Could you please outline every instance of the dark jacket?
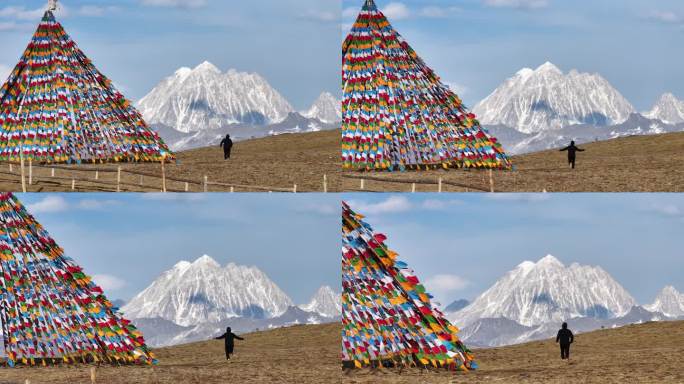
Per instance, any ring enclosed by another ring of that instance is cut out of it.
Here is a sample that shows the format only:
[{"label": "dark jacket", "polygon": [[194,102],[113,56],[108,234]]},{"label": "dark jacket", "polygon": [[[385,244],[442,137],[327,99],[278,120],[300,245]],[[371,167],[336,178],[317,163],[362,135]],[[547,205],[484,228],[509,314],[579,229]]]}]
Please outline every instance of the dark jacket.
[{"label": "dark jacket", "polygon": [[240,340],[244,340],[244,339],[236,335],[231,332],[227,332],[222,335],[214,339],[218,340],[223,339],[224,339],[226,352],[229,353],[233,353],[234,347],[234,341],[235,339]]},{"label": "dark jacket", "polygon": [[572,144],[560,150],[561,152],[564,151],[568,151],[568,157],[571,158],[575,158],[576,156],[576,152],[582,152],[586,150],[582,149],[581,149],[576,146],[575,147],[574,141]]},{"label": "dark jacket", "polygon": [[565,328],[566,329],[561,329],[559,330],[557,335],[556,342],[561,344],[562,345],[568,345],[574,342],[574,336],[572,332],[569,329]]},{"label": "dark jacket", "polygon": [[233,143],[232,139],[228,136],[221,141],[220,146],[227,150],[229,150],[232,148],[233,144]]}]

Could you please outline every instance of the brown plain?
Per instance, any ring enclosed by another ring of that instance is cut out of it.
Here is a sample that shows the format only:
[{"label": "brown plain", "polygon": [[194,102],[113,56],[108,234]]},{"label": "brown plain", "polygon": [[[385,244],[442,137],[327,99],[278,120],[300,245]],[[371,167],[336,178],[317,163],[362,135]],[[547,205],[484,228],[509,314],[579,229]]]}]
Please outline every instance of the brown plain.
[{"label": "brown plain", "polygon": [[[567,153],[551,150],[512,157],[515,171],[493,171],[492,176],[495,192],[684,192],[684,132],[658,135],[629,137],[580,145],[585,151],[577,154],[577,167],[574,171],[568,166]],[[490,191],[489,171],[476,170],[433,170],[417,172],[368,172],[351,172],[346,174],[343,184],[344,191],[361,191],[360,179],[364,179],[364,190],[374,192],[411,192],[415,181],[417,192],[437,192],[439,177],[443,180],[443,192],[465,192]]]},{"label": "brown plain", "polygon": [[561,361],[558,345],[552,340],[540,341],[508,347],[474,350],[480,370],[467,373],[452,373],[440,371],[406,370],[400,374],[395,370],[384,370],[373,372],[368,370],[354,371],[346,375],[342,382],[346,384],[386,383],[398,384],[513,383],[537,383],[554,384],[579,383],[684,383],[684,370],[682,364],[684,353],[684,321],[649,323],[576,335],[576,341],[571,348],[571,360]]},{"label": "brown plain", "polygon": [[[109,384],[176,384],[275,383],[315,384],[340,382],[340,323],[333,324],[310,326],[298,326],[243,335],[246,341],[236,341],[235,355],[231,362],[226,362],[222,340],[216,340],[160,349],[154,351],[160,362],[156,367],[114,367],[104,366],[96,368],[96,383]],[[27,379],[33,384],[58,384],[91,383],[90,367],[86,366],[65,367],[0,369],[0,384],[24,384]]]},{"label": "brown plain", "polygon": [[[206,175],[209,181],[244,186],[235,188],[235,192],[268,192],[268,188],[293,190],[295,183],[299,192],[323,192],[323,178],[327,175],[329,192],[338,192],[340,188],[341,165],[340,160],[340,131],[326,131],[313,133],[289,134],[239,142],[234,145],[231,160],[224,161],[223,150],[218,146],[185,151],[177,153],[178,163],[165,165],[166,177],[193,181],[189,185],[189,192],[203,192],[203,180]],[[28,192],[71,191],[73,175],[77,178],[75,192],[116,191],[117,163],[96,165],[78,165],[56,168],[54,178],[50,166],[33,168],[33,185],[28,186]],[[122,164],[122,192],[161,192],[161,164]],[[7,162],[0,165],[0,190],[5,191],[21,192],[20,167],[14,164],[11,174]],[[184,192],[186,183],[167,180],[167,191]],[[211,192],[230,192],[229,186],[211,186],[207,189]],[[149,174],[142,177],[144,186],[140,187],[140,176],[126,173],[127,170]],[[109,184],[95,181],[94,169],[105,169],[111,172],[100,172],[97,179]],[[265,187],[265,189],[250,188],[250,186]],[[25,165],[26,179],[29,174]]]}]

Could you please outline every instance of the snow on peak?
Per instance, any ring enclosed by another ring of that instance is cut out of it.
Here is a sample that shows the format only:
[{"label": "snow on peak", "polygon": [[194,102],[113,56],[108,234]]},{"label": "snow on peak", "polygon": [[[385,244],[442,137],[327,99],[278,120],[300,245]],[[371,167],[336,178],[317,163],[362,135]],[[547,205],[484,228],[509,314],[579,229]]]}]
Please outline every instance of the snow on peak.
[{"label": "snow on peak", "polygon": [[678,124],[684,122],[684,101],[680,100],[674,95],[671,93],[665,93],[657,101],[650,111],[644,113],[644,116],[653,119],[658,119],[667,124]]},{"label": "snow on peak", "polygon": [[302,112],[302,115],[308,118],[317,119],[324,123],[331,124],[331,123],[340,122],[342,117],[341,101],[328,92],[323,92],[314,103],[308,111]]},{"label": "snow on peak", "polygon": [[205,255],[192,262],[180,262],[172,269],[165,272],[150,285],[131,300],[122,310],[130,319],[151,318],[162,318],[184,326],[219,322],[235,317],[260,318],[268,318],[281,315],[293,304],[290,298],[258,268],[230,264],[224,269],[211,257]]},{"label": "snow on peak", "polygon": [[215,65],[208,61],[204,61],[196,67],[195,67],[193,71],[206,71],[215,73],[220,74],[221,72]]},{"label": "snow on peak", "polygon": [[549,254],[544,257],[538,261],[537,266],[553,266],[564,267],[564,264],[558,259],[552,255]]},{"label": "snow on peak", "polygon": [[684,294],[680,293],[677,289],[672,286],[666,286],[655,299],[654,303],[645,306],[646,309],[652,312],[660,312],[670,317],[679,317],[684,316]]},{"label": "snow on peak", "polygon": [[625,315],[636,303],[631,295],[600,267],[584,266],[575,263],[566,267],[555,257],[548,255],[536,263],[525,262],[506,274],[464,309],[449,315],[450,320],[460,327],[464,327],[484,318],[506,318],[527,326],[539,325],[550,322],[557,322],[576,317],[588,317],[609,318]]},{"label": "snow on peak", "polygon": [[208,130],[219,130],[235,124],[262,126],[281,122],[294,110],[284,97],[273,88],[264,78],[257,74],[241,72],[232,69],[223,74],[216,66],[206,61],[189,71],[185,68],[181,68],[173,75],[163,80],[149,93],[138,102],[138,107],[148,124],[160,124],[184,133],[198,132]]},{"label": "snow on peak", "polygon": [[174,74],[177,78],[182,78],[183,80],[188,77],[187,76],[191,74],[193,70],[190,68],[186,67],[182,67],[177,70],[176,71]]},{"label": "snow on peak", "polygon": [[191,264],[194,266],[205,266],[217,268],[220,268],[220,264],[217,262],[211,257],[205,254],[196,260]]},{"label": "snow on peak", "polygon": [[326,317],[336,317],[341,316],[341,295],[337,293],[329,286],[322,286],[312,298],[308,304],[300,306],[301,309],[308,312],[314,312]]},{"label": "snow on peak", "polygon": [[551,63],[551,62],[548,61],[538,67],[535,72],[555,72],[561,74],[562,74],[562,72],[558,67]]},{"label": "snow on peak", "polygon": [[606,126],[623,123],[635,112],[634,107],[606,80],[598,74],[579,73],[575,69],[565,74],[551,62],[540,65],[535,71],[525,67],[507,80],[473,108],[473,112],[483,125],[504,125],[528,134],[557,130],[573,125],[588,124],[599,126]]},{"label": "snow on peak", "polygon": [[173,269],[184,270],[191,266],[193,264],[187,261],[181,261],[174,265]]}]

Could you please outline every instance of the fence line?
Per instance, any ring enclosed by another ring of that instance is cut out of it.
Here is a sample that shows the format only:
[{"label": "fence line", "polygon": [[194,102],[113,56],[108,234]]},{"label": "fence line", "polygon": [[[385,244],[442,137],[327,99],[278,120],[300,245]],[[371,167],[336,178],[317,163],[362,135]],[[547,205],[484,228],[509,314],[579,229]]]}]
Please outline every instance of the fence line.
[{"label": "fence line", "polygon": [[436,186],[436,192],[442,192],[445,185],[461,188],[465,189],[467,191],[490,192],[494,192],[494,179],[492,174],[490,171],[489,182],[489,188],[480,186],[476,186],[445,180],[441,177],[434,181],[430,180],[411,178],[401,180],[387,179],[382,177],[363,175],[343,174],[341,177],[352,180],[359,180],[360,184],[359,189],[354,189],[351,191],[372,192],[378,192],[366,189],[366,181],[373,181],[385,183],[404,184],[411,184],[411,193],[416,193],[416,185],[425,185]]},{"label": "fence line", "polygon": [[[45,181],[54,180],[71,182],[71,189],[76,190],[77,182],[109,187],[120,193],[122,187],[145,189],[164,192],[189,192],[192,185],[205,192],[209,192],[209,185],[229,189],[231,193],[238,189],[252,191],[280,192],[293,193],[299,192],[297,183],[291,188],[247,185],[214,181],[210,181],[206,174],[201,181],[179,177],[170,177],[166,175],[163,163],[160,174],[136,170],[127,170],[118,165],[116,169],[100,167],[91,167],[80,169],[64,165],[57,164],[53,165],[45,164],[35,165],[28,161],[28,186],[34,185],[38,179]],[[20,181],[24,181],[24,173],[17,175],[14,169],[15,165],[22,166],[16,162],[0,162],[9,166],[9,172],[0,171],[0,174],[22,177]],[[123,175],[140,176],[139,184],[130,183],[123,180]],[[50,176],[39,177],[33,172],[34,168],[50,170]],[[159,186],[145,185],[144,181],[145,177],[161,180]],[[101,174],[116,174],[116,181],[101,180]],[[322,191],[327,193],[328,187],[328,175],[323,175]],[[71,172],[71,177],[66,177],[56,175],[56,169]],[[73,174],[77,172],[88,173],[94,173],[94,178],[80,177]],[[182,189],[173,189],[168,187],[169,181],[183,185]],[[20,169],[24,171],[25,166]]]}]

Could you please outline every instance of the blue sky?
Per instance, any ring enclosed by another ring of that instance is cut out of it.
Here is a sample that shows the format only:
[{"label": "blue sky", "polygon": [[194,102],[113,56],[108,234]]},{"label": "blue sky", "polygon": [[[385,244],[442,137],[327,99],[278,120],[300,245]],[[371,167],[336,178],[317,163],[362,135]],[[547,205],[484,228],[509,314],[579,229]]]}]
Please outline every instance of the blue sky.
[{"label": "blue sky", "polygon": [[482,194],[440,195],[377,195],[360,194],[344,196],[354,209],[364,215],[375,230],[388,236],[387,245],[409,264],[443,306],[459,298],[473,299],[493,284],[504,274],[526,260],[537,261],[550,253],[567,265],[576,262],[585,265],[599,265],[610,274],[642,304],[650,304],[663,287],[671,285],[684,293],[684,253],[681,240],[684,227],[684,196],[675,194],[589,194],[489,195]]},{"label": "blue sky", "polygon": [[73,259],[101,284],[110,298],[128,300],[151,283],[157,277],[181,260],[193,261],[205,254],[210,255],[222,265],[232,262],[242,265],[256,266],[263,271],[297,303],[306,303],[320,286],[328,285],[339,292],[341,288],[339,245],[340,198],[332,195],[291,196],[263,194],[215,194],[193,195],[126,194],[19,194],[19,198],[64,250]]},{"label": "blue sky", "polygon": [[[340,61],[339,29],[341,6],[339,0],[253,0],[247,1],[203,0],[60,0],[64,8],[57,16],[67,31],[104,74],[111,78],[128,97],[137,101],[153,88],[158,82],[182,66],[193,67],[208,59],[224,71],[230,68],[262,74],[296,109],[307,109],[323,90],[340,94]],[[5,75],[17,62],[39,22],[47,0],[1,0],[0,5],[0,75]]]},{"label": "blue sky", "polygon": [[[600,73],[640,111],[650,109],[661,94],[671,92],[684,100],[684,73],[681,69],[684,53],[681,47],[684,36],[684,3],[680,0],[573,0],[376,0],[377,5],[386,11],[390,21],[435,71],[460,94],[468,106],[472,106],[493,91],[498,85],[524,67],[535,68],[550,60],[566,73],[573,68],[583,72]],[[363,4],[363,0],[343,0],[343,27],[345,36]]]}]

